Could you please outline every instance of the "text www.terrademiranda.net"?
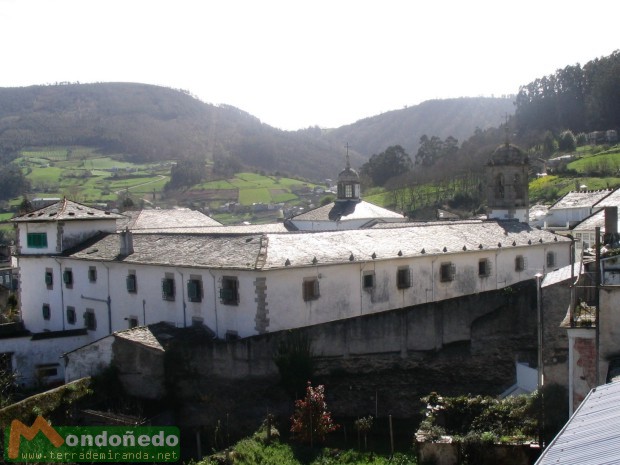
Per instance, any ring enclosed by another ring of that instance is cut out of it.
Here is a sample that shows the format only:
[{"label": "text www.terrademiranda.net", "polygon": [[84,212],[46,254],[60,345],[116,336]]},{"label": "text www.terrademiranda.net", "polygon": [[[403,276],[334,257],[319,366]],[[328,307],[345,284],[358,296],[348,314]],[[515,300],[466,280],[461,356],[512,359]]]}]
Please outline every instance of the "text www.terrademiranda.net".
[{"label": "text www.terrademiranda.net", "polygon": [[152,453],[144,451],[130,452],[123,452],[109,450],[105,451],[71,452],[59,452],[49,451],[45,453],[39,452],[30,452],[20,453],[18,460],[26,461],[30,460],[45,461],[43,460],[63,461],[65,462],[79,460],[122,461],[142,461],[146,460],[163,461],[175,461],[179,459],[178,455],[175,451],[169,452],[162,452]]}]

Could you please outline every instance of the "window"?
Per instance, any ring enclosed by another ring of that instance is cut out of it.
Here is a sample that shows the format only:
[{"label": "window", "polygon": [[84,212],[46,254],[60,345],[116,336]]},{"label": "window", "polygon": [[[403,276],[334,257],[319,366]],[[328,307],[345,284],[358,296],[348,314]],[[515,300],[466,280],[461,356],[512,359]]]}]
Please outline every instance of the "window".
[{"label": "window", "polygon": [[456,273],[455,264],[448,262],[450,263],[442,263],[440,266],[440,282],[449,282],[453,281]]},{"label": "window", "polygon": [[92,266],[88,268],[88,280],[91,282],[96,282],[97,278],[97,271],[96,267]]},{"label": "window", "polygon": [[490,275],[491,267],[490,261],[487,259],[480,259],[478,265],[478,273],[479,277],[487,277]]},{"label": "window", "polygon": [[525,270],[526,268],[526,264],[525,259],[522,255],[518,255],[515,259],[515,271],[520,272]]},{"label": "window", "polygon": [[49,289],[50,288],[53,286],[53,273],[52,271],[48,269],[45,273],[45,283]]},{"label": "window", "polygon": [[174,278],[170,277],[165,277],[167,278],[162,279],[162,296],[163,300],[171,301],[175,300],[175,283]]},{"label": "window", "polygon": [[42,307],[42,315],[44,320],[50,320],[51,314],[51,309],[49,304],[43,304]]},{"label": "window", "polygon": [[303,285],[302,283],[303,300],[306,301],[314,300],[318,299],[320,295],[319,292],[319,282],[318,278],[304,278]]},{"label": "window", "polygon": [[47,248],[48,245],[47,240],[47,233],[27,233],[27,248]]},{"label": "window", "polygon": [[73,274],[71,269],[66,269],[63,273],[63,280],[67,288],[71,288],[73,283]]},{"label": "window", "polygon": [[348,198],[352,198],[353,196],[353,186],[351,185],[346,185],[345,188],[345,197]]},{"label": "window", "polygon": [[57,364],[47,364],[43,365],[37,365],[36,368],[36,372],[38,377],[40,378],[49,377],[53,377],[58,375],[58,369],[59,365]]},{"label": "window", "polygon": [[89,330],[96,330],[96,317],[95,313],[93,309],[87,309],[84,314],[84,326]]},{"label": "window", "polygon": [[236,277],[228,277],[224,276],[222,280],[220,291],[220,299],[223,304],[230,305],[238,305],[239,301],[238,285],[238,281]]},{"label": "window", "polygon": [[76,313],[75,308],[71,306],[67,306],[66,311],[66,315],[67,323],[73,325],[76,323]]},{"label": "window", "polygon": [[365,272],[363,276],[363,288],[367,290],[374,288],[375,284],[375,275],[374,271],[370,271],[372,272]]},{"label": "window", "polygon": [[187,283],[187,288],[188,298],[190,302],[201,302],[203,296],[202,285],[202,281],[198,279],[190,279]]},{"label": "window", "polygon": [[139,325],[138,318],[134,316],[131,316],[126,319],[128,322],[128,328],[130,328],[130,329],[138,326]]},{"label": "window", "polygon": [[398,289],[410,288],[411,284],[411,273],[409,267],[405,267],[397,269],[397,285]]},{"label": "window", "polygon": [[137,279],[135,274],[128,274],[126,278],[126,283],[127,291],[131,293],[136,293],[137,291]]},{"label": "window", "polygon": [[546,261],[547,267],[554,267],[555,265],[555,253],[553,252],[548,252],[546,256]]}]

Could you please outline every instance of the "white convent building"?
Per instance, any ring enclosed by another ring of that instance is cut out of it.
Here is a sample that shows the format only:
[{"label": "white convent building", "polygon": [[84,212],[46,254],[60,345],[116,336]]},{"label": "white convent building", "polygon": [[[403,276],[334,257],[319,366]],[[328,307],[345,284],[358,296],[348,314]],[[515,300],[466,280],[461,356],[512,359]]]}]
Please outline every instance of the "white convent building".
[{"label": "white convent building", "polygon": [[[304,214],[290,220],[298,231],[289,231],[282,225],[227,227],[191,210],[153,210],[128,217],[95,209],[66,200],[16,218],[21,314],[26,331],[17,337],[0,339],[0,353],[9,354],[24,383],[61,381],[64,375],[60,355],[117,331],[164,321],[180,327],[204,325],[218,338],[240,338],[418,305],[507,287],[570,263],[570,240],[519,221],[479,220],[421,223],[405,223],[403,217],[381,209],[373,219],[365,202],[361,201],[353,170],[348,165],[339,180],[339,199],[326,210],[334,212],[342,201],[347,204],[341,217]],[[352,227],[329,227],[352,216],[360,206],[364,217]],[[515,209],[504,203],[505,209],[520,219],[521,204]],[[499,148],[493,158],[503,156]]]}]

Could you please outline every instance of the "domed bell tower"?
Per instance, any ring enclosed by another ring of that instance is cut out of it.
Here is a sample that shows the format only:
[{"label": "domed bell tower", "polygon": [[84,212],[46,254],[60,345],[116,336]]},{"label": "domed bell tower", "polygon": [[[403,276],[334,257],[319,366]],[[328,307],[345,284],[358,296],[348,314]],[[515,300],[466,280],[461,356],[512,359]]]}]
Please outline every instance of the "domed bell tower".
[{"label": "domed bell tower", "polygon": [[528,184],[529,162],[528,158],[521,149],[511,144],[507,141],[496,149],[486,167],[487,187],[487,215],[489,219],[497,219],[502,220],[515,219],[521,222],[527,223],[529,219],[529,201]]},{"label": "domed bell tower", "polygon": [[337,184],[337,202],[350,201],[359,202],[361,199],[361,185],[358,173],[350,167],[350,163],[348,151],[348,147],[347,146],[346,165],[344,170],[339,173]]}]

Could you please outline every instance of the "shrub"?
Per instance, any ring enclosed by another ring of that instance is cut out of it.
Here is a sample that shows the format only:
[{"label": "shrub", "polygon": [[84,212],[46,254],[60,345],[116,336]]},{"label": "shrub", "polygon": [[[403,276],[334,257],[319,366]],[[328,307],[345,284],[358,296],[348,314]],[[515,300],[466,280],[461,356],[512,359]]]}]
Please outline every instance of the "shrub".
[{"label": "shrub", "polygon": [[327,409],[323,385],[319,385],[314,389],[309,381],[306,390],[306,395],[304,399],[300,399],[295,402],[295,411],[291,419],[292,423],[291,430],[301,442],[308,443],[312,445],[314,441],[323,442],[327,434],[336,430],[340,427],[332,421],[331,414]]}]

